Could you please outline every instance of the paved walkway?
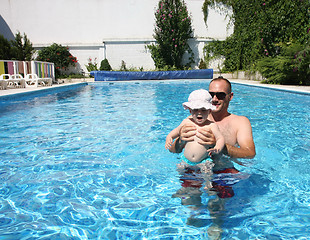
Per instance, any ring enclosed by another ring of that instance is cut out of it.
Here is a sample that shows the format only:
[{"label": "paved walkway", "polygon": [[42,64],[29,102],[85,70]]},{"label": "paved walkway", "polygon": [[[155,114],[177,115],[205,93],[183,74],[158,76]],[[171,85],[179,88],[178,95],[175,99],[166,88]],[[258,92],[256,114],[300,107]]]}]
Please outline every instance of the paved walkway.
[{"label": "paved walkway", "polygon": [[17,88],[8,88],[5,90],[0,90],[0,97],[2,96],[6,96],[16,94],[31,92],[45,90],[51,88],[55,88],[67,86],[78,84],[82,82],[84,82],[80,80],[78,81],[71,82],[60,84],[55,84],[51,86],[43,86],[35,87]]},{"label": "paved walkway", "polygon": [[[308,94],[310,95],[310,86],[303,86],[285,85],[281,85],[263,84],[258,81],[245,80],[235,79],[230,79],[231,83],[236,83],[255,86],[270,88],[276,89],[280,89],[290,91],[298,92]],[[71,82],[49,86],[43,87],[39,87],[35,88],[35,87],[22,88],[12,89],[0,90],[0,97],[15,94],[28,92],[33,91],[38,91],[49,88],[53,88],[62,87],[68,85],[72,85],[77,84],[84,81],[78,79],[76,79]],[[87,79],[87,82],[93,82],[93,79]]]},{"label": "paved walkway", "polygon": [[310,86],[302,86],[288,85],[284,85],[266,84],[260,83],[259,81],[247,80],[231,79],[229,80],[233,83],[238,83],[248,85],[263,87],[277,89],[285,90],[290,91],[305,93],[310,95]]}]

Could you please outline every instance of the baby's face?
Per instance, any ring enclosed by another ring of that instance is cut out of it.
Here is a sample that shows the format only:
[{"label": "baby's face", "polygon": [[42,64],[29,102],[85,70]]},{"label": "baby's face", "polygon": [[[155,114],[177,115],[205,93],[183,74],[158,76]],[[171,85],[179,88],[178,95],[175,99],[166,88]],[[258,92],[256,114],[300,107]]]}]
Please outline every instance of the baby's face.
[{"label": "baby's face", "polygon": [[210,109],[207,110],[203,108],[201,109],[194,109],[190,110],[191,113],[194,121],[195,121],[196,124],[201,125],[205,123],[207,121],[209,113],[210,113]]}]

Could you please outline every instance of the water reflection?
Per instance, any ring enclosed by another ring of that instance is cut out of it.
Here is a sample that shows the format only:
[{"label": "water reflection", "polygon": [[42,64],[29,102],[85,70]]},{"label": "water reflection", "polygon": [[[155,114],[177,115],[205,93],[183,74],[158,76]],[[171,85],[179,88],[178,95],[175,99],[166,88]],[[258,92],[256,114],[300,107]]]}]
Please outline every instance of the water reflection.
[{"label": "water reflection", "polygon": [[263,179],[258,174],[251,174],[237,172],[225,171],[213,173],[212,171],[204,172],[198,167],[179,168],[181,188],[176,193],[172,195],[172,198],[178,198],[181,200],[181,204],[188,207],[191,211],[190,216],[187,217],[187,225],[193,226],[199,228],[208,227],[207,232],[209,239],[221,239],[225,228],[229,228],[233,225],[238,225],[243,218],[241,217],[236,218],[235,216],[242,214],[244,210],[251,202],[251,198],[253,198],[257,195],[261,195],[266,193],[268,189],[266,184],[262,184]]}]

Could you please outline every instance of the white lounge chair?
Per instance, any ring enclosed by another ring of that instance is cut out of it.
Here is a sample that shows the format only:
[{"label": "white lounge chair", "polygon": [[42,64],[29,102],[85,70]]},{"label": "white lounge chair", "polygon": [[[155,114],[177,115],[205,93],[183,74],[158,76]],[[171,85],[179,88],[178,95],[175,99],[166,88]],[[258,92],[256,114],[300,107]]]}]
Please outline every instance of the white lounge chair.
[{"label": "white lounge chair", "polygon": [[3,90],[7,89],[8,82],[6,81],[11,78],[10,74],[1,74],[0,79],[0,88]]},{"label": "white lounge chair", "polygon": [[37,87],[38,85],[38,78],[36,74],[26,74],[26,78],[25,76],[26,82],[26,87]]},{"label": "white lounge chair", "polygon": [[0,77],[0,88],[3,89],[7,89],[7,87],[21,88],[25,88],[26,87],[25,80],[20,74],[12,74],[14,75],[6,74],[2,74]]},{"label": "white lounge chair", "polygon": [[12,73],[10,81],[9,79],[8,81],[8,85],[11,86],[18,88],[24,88],[26,87],[25,80],[21,74],[13,74]]},{"label": "white lounge chair", "polygon": [[26,86],[28,87],[35,86],[33,87],[38,87],[38,85],[47,86],[51,86],[52,84],[52,78],[40,78],[36,75],[38,74],[27,74],[25,79],[26,81]]}]

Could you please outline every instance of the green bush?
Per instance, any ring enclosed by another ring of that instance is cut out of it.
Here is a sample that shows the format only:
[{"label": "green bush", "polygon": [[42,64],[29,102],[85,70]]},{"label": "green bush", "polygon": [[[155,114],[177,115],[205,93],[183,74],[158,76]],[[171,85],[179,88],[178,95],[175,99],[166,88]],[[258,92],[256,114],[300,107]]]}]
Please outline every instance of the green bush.
[{"label": "green bush", "polygon": [[193,53],[188,44],[188,40],[192,37],[193,32],[191,24],[191,19],[187,10],[184,0],[159,0],[158,7],[155,13],[156,24],[155,26],[154,35],[153,35],[157,42],[156,44],[152,44],[147,46],[150,51],[156,67],[158,69],[163,69],[166,65],[172,67],[174,66],[178,69],[183,69],[184,67],[182,63],[183,57],[187,51],[190,55],[189,62],[186,64],[189,65],[193,62]]},{"label": "green bush", "polygon": [[293,72],[297,74],[300,86],[301,85],[310,85],[310,45],[308,45],[304,47],[294,55],[294,59],[293,61],[294,65]]},{"label": "green bush", "polygon": [[[265,0],[259,1],[237,0],[205,0],[203,7],[206,21],[209,8],[226,9],[232,9],[232,13],[230,17],[234,25],[234,33],[224,41],[214,41],[204,47],[206,57],[205,61],[208,63],[212,59],[221,56],[225,57],[223,71],[252,70],[257,70],[259,60],[259,69],[265,68],[267,64],[274,66],[283,70],[276,79],[283,78],[283,74],[288,74],[285,80],[291,78],[291,71],[288,71],[289,65],[291,66],[291,62],[287,63],[286,61],[293,61],[295,65],[298,65],[299,76],[301,79],[301,73],[306,71],[305,67],[310,64],[307,55],[307,51],[310,41],[310,20],[309,15],[310,1],[299,0],[294,1],[286,0]],[[303,46],[304,51],[300,53],[301,60],[292,60],[292,55],[284,54],[282,46],[284,43],[288,45],[293,44],[299,44]],[[304,52],[307,57],[303,56]],[[263,58],[271,58],[266,60]],[[272,63],[273,59],[276,62]],[[300,80],[304,83],[306,81]]]},{"label": "green bush", "polygon": [[76,79],[85,78],[85,76],[83,74],[79,73],[71,73],[67,74],[63,74],[59,76],[59,78],[64,79]]},{"label": "green bush", "polygon": [[90,56],[88,59],[88,64],[86,65],[85,66],[88,72],[94,71],[98,71],[97,62],[97,58],[94,58],[94,62],[92,62],[92,58]]},{"label": "green bush", "polygon": [[121,63],[120,71],[128,71],[127,66],[126,68],[126,64],[124,60],[122,60]]},{"label": "green bush", "polygon": [[38,56],[36,60],[41,61],[51,62],[54,63],[55,69],[55,75],[58,79],[61,74],[71,66],[76,66],[74,65],[78,62],[77,61],[76,57],[72,56],[68,49],[68,47],[65,47],[59,44],[53,43],[52,45],[48,47],[44,47],[43,49],[38,51]]},{"label": "green bush", "polygon": [[291,44],[288,46],[284,45],[280,47],[281,55],[274,57],[270,57],[264,58],[258,61],[257,66],[263,77],[268,80],[263,81],[267,83],[280,84],[308,85],[310,85],[310,71],[309,67],[310,61],[310,48],[309,46],[305,48],[299,44]]},{"label": "green bush", "polygon": [[107,59],[105,59],[101,61],[100,68],[101,71],[111,71],[112,69]]},{"label": "green bush", "polygon": [[258,68],[263,77],[267,79],[262,82],[266,83],[281,84],[288,84],[292,82],[293,85],[293,82],[290,76],[293,71],[291,70],[293,69],[290,63],[291,61],[292,60],[288,57],[278,56],[277,57],[271,58],[266,58],[259,61],[258,62]]}]

